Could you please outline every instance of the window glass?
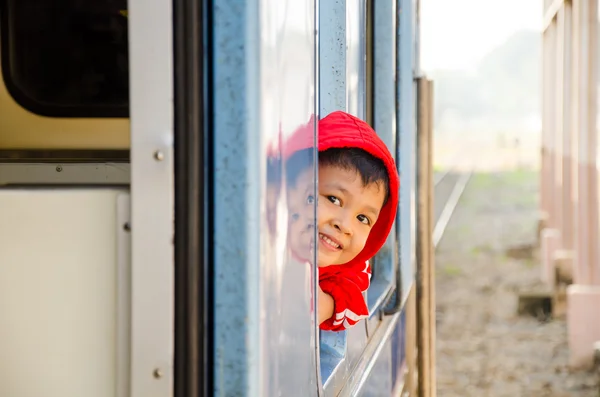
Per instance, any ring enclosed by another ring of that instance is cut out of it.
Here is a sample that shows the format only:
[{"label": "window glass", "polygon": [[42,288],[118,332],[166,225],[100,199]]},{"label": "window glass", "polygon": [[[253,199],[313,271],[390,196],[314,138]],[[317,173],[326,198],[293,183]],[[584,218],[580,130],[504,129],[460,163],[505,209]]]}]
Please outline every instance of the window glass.
[{"label": "window glass", "polygon": [[107,0],[97,1],[75,0],[6,0],[2,5],[2,62],[3,76],[8,89],[17,102],[29,110],[42,115],[66,117],[126,117],[128,112],[128,60],[127,7],[126,0]]}]

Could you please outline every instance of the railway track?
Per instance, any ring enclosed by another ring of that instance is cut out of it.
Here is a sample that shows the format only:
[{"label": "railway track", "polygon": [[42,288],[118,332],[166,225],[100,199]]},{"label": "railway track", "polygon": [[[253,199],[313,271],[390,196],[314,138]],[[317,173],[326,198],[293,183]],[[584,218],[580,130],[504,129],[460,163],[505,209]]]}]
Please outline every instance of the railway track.
[{"label": "railway track", "polygon": [[472,171],[462,172],[451,170],[446,171],[434,174],[434,220],[433,241],[434,247],[437,247],[455,210],[462,195],[472,175]]}]

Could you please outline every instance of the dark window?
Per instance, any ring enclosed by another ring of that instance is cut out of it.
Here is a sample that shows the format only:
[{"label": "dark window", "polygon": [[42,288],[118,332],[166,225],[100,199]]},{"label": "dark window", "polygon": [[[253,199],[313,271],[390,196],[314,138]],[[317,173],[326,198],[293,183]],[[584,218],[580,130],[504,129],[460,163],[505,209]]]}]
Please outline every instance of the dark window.
[{"label": "dark window", "polygon": [[127,12],[127,0],[1,0],[1,50],[3,78],[10,93],[22,106],[35,113],[47,116],[62,117],[127,117],[129,98]]}]

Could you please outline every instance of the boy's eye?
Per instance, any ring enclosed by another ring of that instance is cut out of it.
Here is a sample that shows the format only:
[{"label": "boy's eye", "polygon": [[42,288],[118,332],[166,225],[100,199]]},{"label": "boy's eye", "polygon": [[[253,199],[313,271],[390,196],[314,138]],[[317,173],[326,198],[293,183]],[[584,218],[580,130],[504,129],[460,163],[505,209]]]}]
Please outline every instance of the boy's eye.
[{"label": "boy's eye", "polygon": [[334,204],[339,206],[340,205],[341,205],[340,201],[337,197],[333,196],[328,196],[327,198]]},{"label": "boy's eye", "polygon": [[370,222],[369,218],[364,215],[358,215],[357,218],[360,222],[366,224],[366,225],[370,225],[371,222]]},{"label": "boy's eye", "polygon": [[315,201],[315,199],[313,195],[309,195],[306,200],[306,203],[309,204],[313,204]]},{"label": "boy's eye", "polygon": [[297,221],[299,218],[299,214],[297,213],[293,213],[291,216],[291,220],[293,221]]}]

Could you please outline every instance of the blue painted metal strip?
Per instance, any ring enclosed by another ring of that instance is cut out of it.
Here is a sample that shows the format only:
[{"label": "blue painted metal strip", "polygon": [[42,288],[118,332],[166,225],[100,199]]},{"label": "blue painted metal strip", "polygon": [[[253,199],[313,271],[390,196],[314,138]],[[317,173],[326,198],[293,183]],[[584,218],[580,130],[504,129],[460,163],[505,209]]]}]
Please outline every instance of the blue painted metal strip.
[{"label": "blue painted metal strip", "polygon": [[259,37],[258,0],[213,0],[213,75],[214,131],[214,200],[215,206],[214,219],[215,346],[214,371],[215,396],[259,396],[260,361],[259,346],[259,307],[260,257],[259,253],[260,223],[260,170],[259,97],[258,93],[259,71]]}]

